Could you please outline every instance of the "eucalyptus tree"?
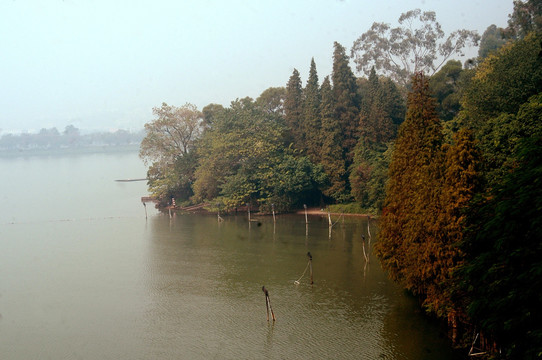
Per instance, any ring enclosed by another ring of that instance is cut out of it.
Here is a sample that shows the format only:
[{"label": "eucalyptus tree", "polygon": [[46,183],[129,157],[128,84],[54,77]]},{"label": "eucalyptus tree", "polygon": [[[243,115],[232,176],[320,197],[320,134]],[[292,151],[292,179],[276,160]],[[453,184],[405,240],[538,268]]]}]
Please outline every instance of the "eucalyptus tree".
[{"label": "eucalyptus tree", "polygon": [[538,32],[542,31],[542,0],[528,0],[524,1],[520,0],[514,0],[513,2],[514,6],[512,14],[509,14],[508,26],[504,32],[505,36],[510,38],[519,39],[523,38],[531,32]]},{"label": "eucalyptus tree", "polygon": [[398,20],[400,26],[393,28],[387,23],[374,23],[369,30],[364,33],[355,41],[351,50],[351,55],[354,59],[357,71],[368,75],[373,67],[380,73],[390,77],[403,87],[408,87],[411,78],[415,73],[422,72],[428,75],[432,75],[451,57],[455,55],[464,55],[463,51],[466,46],[478,44],[479,36],[476,32],[463,29],[454,31],[447,36],[437,21],[435,12],[423,12],[419,9],[414,9],[402,14]]}]

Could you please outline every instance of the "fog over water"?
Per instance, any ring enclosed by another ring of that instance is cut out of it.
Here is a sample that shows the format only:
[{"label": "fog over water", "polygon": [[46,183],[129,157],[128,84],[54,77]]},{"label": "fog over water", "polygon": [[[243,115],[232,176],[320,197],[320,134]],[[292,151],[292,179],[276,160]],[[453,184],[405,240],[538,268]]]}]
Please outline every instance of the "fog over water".
[{"label": "fog over water", "polygon": [[[260,217],[249,225],[246,216],[226,216],[224,222],[218,224],[216,216],[175,215],[172,219],[147,205],[147,218],[139,197],[146,194],[146,182],[118,183],[115,179],[140,177],[145,169],[135,153],[65,155],[0,158],[3,175],[0,181],[0,338],[1,359],[69,358],[92,359],[148,359],[169,358],[184,359],[295,358],[390,359],[455,359],[442,333],[421,315],[414,300],[386,278],[375,257],[365,268],[360,237],[368,235],[366,218],[348,218],[337,223],[329,239],[327,219],[311,216],[307,233],[304,216],[280,215],[274,225],[271,217]],[[277,322],[267,322],[262,284],[268,287]],[[314,286],[310,286],[308,272],[300,279],[307,265],[307,250],[313,254]],[[377,231],[376,223],[371,223],[372,231]]]}]

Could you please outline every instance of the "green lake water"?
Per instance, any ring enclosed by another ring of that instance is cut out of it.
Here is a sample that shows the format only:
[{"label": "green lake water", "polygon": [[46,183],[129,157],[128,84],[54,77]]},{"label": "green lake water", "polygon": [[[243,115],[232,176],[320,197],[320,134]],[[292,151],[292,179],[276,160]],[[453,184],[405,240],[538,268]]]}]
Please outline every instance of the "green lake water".
[{"label": "green lake water", "polygon": [[[145,182],[118,183],[115,179],[145,177],[145,168],[135,153],[117,153],[18,157],[1,157],[0,204],[0,359],[421,359],[457,359],[441,330],[425,318],[412,298],[389,280],[372,254],[368,266],[364,260],[361,236],[368,238],[367,219],[363,217],[339,218],[329,237],[327,218],[309,215],[308,228],[303,215],[279,215],[275,224],[271,216],[259,217],[250,223],[245,215],[227,216],[219,223],[215,215],[160,214],[149,203],[146,216],[140,198],[147,195]],[[277,322],[267,321],[263,284],[268,290]],[[295,284],[308,266],[307,251],[312,253],[314,283],[311,287],[309,271]],[[377,230],[377,224],[373,219],[370,226],[373,237]]]}]

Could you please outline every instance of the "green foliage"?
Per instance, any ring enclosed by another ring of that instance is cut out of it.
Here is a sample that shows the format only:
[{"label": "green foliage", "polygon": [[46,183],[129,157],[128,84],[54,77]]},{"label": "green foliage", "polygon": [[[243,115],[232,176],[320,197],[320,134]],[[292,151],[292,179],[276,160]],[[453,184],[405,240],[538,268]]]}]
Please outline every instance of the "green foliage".
[{"label": "green foliage", "polygon": [[350,176],[351,193],[354,198],[360,205],[364,209],[373,213],[379,213],[383,207],[385,196],[385,190],[388,177],[388,168],[393,150],[393,143],[370,143],[361,138],[356,147],[354,155],[354,161],[351,167]]},{"label": "green foliage", "polygon": [[482,36],[480,43],[478,54],[479,59],[483,60],[491,53],[497,50],[501,47],[506,43],[506,39],[503,38],[503,29],[497,28],[497,25],[490,25],[485,31]]},{"label": "green foliage", "polygon": [[397,88],[393,82],[385,78],[379,78],[373,69],[367,81],[359,81],[362,97],[362,104],[360,112],[359,132],[360,136],[354,151],[353,163],[350,168],[349,180],[351,188],[351,193],[354,198],[361,203],[364,208],[374,213],[380,212],[383,206],[385,194],[385,186],[388,178],[387,171],[390,162],[393,142],[396,137],[398,127],[403,121],[405,111],[402,98]]},{"label": "green foliage", "polygon": [[286,89],[283,87],[271,87],[262,92],[260,96],[256,100],[256,105],[262,108],[262,110],[269,114],[273,114],[277,116],[277,121],[283,121],[281,120],[284,115],[284,103],[286,96]]},{"label": "green foliage", "polygon": [[321,117],[322,127],[320,135],[321,137],[320,163],[328,177],[329,182],[327,187],[323,190],[324,195],[336,201],[345,200],[348,196],[346,189],[346,164],[343,156],[341,127],[335,113],[335,101],[329,77],[325,77],[321,87],[321,94],[322,98],[321,107]]},{"label": "green foliage", "polygon": [[394,139],[397,134],[396,132],[399,125],[404,121],[406,110],[405,100],[401,94],[401,91],[397,84],[389,78],[385,77],[380,77],[379,79],[380,93],[382,101],[382,106],[387,115],[391,118],[394,126],[392,135]]},{"label": "green foliage", "polygon": [[275,208],[280,211],[284,211],[289,210],[293,207],[300,207],[303,203],[312,204],[318,199],[318,189],[328,180],[321,166],[316,166],[306,157],[293,156],[292,152],[287,151],[282,153],[275,167],[261,179],[262,183],[262,197],[260,201],[264,204],[275,204]]},{"label": "green foliage", "polygon": [[193,195],[192,186],[194,179],[194,173],[197,161],[197,157],[194,152],[190,152],[185,155],[177,158],[174,163],[164,167],[156,163],[152,164],[147,172],[149,191],[163,206],[168,205],[172,197],[176,199],[177,203],[188,202]]},{"label": "green foliage", "polygon": [[321,96],[318,81],[318,77],[314,60],[313,58],[311,61],[309,76],[306,86],[303,92],[304,96],[304,112],[303,131],[305,135],[305,145],[304,149],[311,160],[316,164],[319,160],[319,154],[321,146],[320,137],[321,121],[320,110]]},{"label": "green foliage", "polygon": [[542,243],[540,239],[542,228],[542,138],[540,134],[535,137],[521,139],[516,152],[517,167],[505,176],[501,185],[493,189],[491,196],[481,198],[477,205],[472,207],[469,219],[470,225],[468,235],[463,246],[467,262],[460,274],[463,279],[463,288],[470,302],[468,308],[469,314],[475,322],[485,332],[495,340],[506,358],[515,359],[539,359],[542,352],[542,312],[540,308],[542,301]]},{"label": "green foliage", "polygon": [[542,91],[542,58],[540,56],[542,36],[531,34],[519,41],[505,45],[493,54],[487,57],[477,70],[463,98],[462,105],[464,109],[462,115],[465,119],[467,125],[478,127],[489,119],[497,117],[503,114],[515,114],[521,105],[530,97]]},{"label": "green foliage", "polygon": [[202,114],[197,110],[196,106],[188,103],[180,107],[171,106],[162,102],[162,106],[153,108],[153,113],[157,118],[150,123],[145,124],[145,129],[147,133],[141,144],[140,152],[140,156],[145,162],[152,161],[171,163],[179,156],[185,155],[190,151],[201,132],[202,121]]},{"label": "green foliage", "polygon": [[284,107],[285,119],[287,130],[290,135],[287,141],[293,143],[296,149],[302,150],[304,148],[305,140],[305,135],[303,132],[303,93],[300,75],[296,68],[294,70],[286,86],[286,94],[284,102]]},{"label": "green foliage", "polygon": [[[365,208],[374,212],[382,210],[385,193],[385,185],[387,181],[387,171],[391,153],[388,149],[389,144],[396,136],[398,119],[400,112],[402,100],[395,86],[387,81],[379,79],[373,69],[367,82],[363,83],[361,91],[363,95],[359,126],[360,137],[354,150],[353,162],[350,168],[349,180],[353,197]],[[395,115],[395,119],[390,114]]]},{"label": "green foliage", "polygon": [[191,186],[193,179],[195,164],[195,156],[193,152],[195,143],[201,132],[202,126],[202,115],[194,105],[188,103],[180,107],[171,106],[163,102],[161,107],[153,107],[153,112],[156,117],[152,122],[145,124],[146,135],[141,143],[139,156],[147,163],[152,163],[148,173],[150,192],[162,202],[167,202],[172,196],[182,200],[186,200],[192,195]]},{"label": "green foliage", "polygon": [[542,94],[532,96],[526,104],[522,105],[517,115],[503,114],[489,120],[481,126],[478,133],[480,138],[480,147],[484,156],[484,170],[486,183],[489,188],[494,187],[506,173],[508,173],[516,166],[515,161],[515,155],[517,152],[517,148],[521,140],[526,137],[533,136],[540,132],[541,127],[542,111],[541,101]]},{"label": "green foliage", "polygon": [[207,104],[202,110],[203,122],[206,128],[207,127],[212,126],[214,117],[219,113],[224,110],[224,106],[217,104]]},{"label": "green foliage", "polygon": [[365,95],[362,102],[362,107],[360,113],[360,119],[359,126],[360,138],[372,143],[383,143],[395,138],[396,132],[395,125],[392,120],[387,111],[390,101],[386,98],[384,89],[374,71],[372,71],[364,90]]},{"label": "green foliage", "polygon": [[441,120],[446,121],[452,120],[459,112],[461,106],[460,102],[464,89],[468,83],[469,75],[470,70],[464,70],[460,62],[456,60],[451,60],[429,79],[429,83],[431,91],[434,95],[437,101],[437,111]]},{"label": "green foliage", "polygon": [[357,202],[349,202],[351,203],[333,204],[329,205],[327,208],[331,213],[360,214],[364,214],[375,215],[377,214],[367,209],[362,206]]},{"label": "green foliage", "polygon": [[334,116],[337,118],[342,137],[343,155],[347,162],[351,162],[352,152],[359,136],[358,131],[359,113],[360,101],[356,79],[349,65],[349,59],[343,46],[335,41],[334,45],[332,78],[333,86],[333,96],[335,103],[335,112]]},{"label": "green foliage", "polygon": [[287,210],[311,191],[315,190],[324,179],[320,168],[316,167],[305,157],[296,157],[292,149],[284,146],[284,125],[276,120],[276,113],[268,111],[268,108],[247,98],[232,102],[230,107],[214,117],[213,126],[205,132],[198,150],[200,156],[194,183],[194,197],[196,201],[219,201],[223,208],[230,209],[247,203],[276,204],[278,210]]}]

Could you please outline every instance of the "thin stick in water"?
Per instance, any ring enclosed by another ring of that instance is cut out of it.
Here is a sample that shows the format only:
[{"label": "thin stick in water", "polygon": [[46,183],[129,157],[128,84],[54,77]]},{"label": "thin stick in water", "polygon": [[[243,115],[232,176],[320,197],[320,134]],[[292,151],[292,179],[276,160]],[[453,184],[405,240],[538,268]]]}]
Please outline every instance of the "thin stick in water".
[{"label": "thin stick in water", "polygon": [[269,293],[265,286],[262,286],[262,291],[264,292],[266,299],[266,305],[267,317],[267,321],[269,321],[269,312],[271,312],[272,320],[275,321],[276,321],[276,317],[275,316],[270,302]]},{"label": "thin stick in water", "polygon": [[310,282],[312,286],[313,284],[313,275],[312,260],[312,256],[310,252],[308,252],[307,255],[309,259],[310,275]]}]

